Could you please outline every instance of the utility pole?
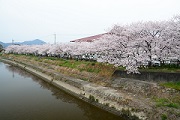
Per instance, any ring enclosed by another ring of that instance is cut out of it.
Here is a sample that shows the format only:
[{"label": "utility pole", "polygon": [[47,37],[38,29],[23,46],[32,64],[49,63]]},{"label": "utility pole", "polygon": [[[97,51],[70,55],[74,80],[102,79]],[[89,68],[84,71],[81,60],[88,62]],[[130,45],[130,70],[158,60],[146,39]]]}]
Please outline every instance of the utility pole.
[{"label": "utility pole", "polygon": [[12,38],[12,46],[14,44],[14,40]]},{"label": "utility pole", "polygon": [[56,34],[54,34],[54,44],[56,44]]}]

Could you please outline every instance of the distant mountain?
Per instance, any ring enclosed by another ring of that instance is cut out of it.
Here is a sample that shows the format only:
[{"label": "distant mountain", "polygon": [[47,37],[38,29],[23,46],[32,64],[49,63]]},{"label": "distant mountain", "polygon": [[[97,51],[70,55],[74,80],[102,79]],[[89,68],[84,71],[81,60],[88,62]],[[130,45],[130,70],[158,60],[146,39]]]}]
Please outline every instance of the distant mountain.
[{"label": "distant mountain", "polygon": [[[36,39],[35,40],[29,41],[20,42],[16,42],[13,44],[26,45],[40,45],[45,44],[47,43],[42,40]],[[12,43],[4,43],[0,41],[0,44],[5,48],[9,46],[10,45],[12,45]]]},{"label": "distant mountain", "polygon": [[12,44],[10,43],[4,43],[0,41],[0,43],[4,48]]},{"label": "distant mountain", "polygon": [[25,41],[19,44],[28,45],[40,45],[45,44],[47,43],[43,41],[38,39],[34,39],[36,40],[29,41]]},{"label": "distant mountain", "polygon": [[4,43],[0,41],[0,43],[4,48],[5,43]]}]

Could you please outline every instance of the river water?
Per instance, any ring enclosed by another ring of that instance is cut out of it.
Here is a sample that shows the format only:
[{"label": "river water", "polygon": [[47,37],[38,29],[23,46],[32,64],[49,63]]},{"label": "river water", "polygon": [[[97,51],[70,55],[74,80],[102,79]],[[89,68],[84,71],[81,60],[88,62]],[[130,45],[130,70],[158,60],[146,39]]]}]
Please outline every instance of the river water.
[{"label": "river water", "polygon": [[70,95],[54,87],[40,79],[21,69],[4,63],[0,62],[0,120],[124,120],[119,117],[99,109],[82,101],[77,99]]}]

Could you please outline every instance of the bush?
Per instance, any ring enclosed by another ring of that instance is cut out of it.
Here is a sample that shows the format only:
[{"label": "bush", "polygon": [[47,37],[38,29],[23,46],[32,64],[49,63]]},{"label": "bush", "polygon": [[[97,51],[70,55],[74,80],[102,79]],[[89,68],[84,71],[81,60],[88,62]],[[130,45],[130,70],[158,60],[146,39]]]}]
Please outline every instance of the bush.
[{"label": "bush", "polygon": [[89,99],[92,103],[93,102],[95,101],[95,97],[91,95],[90,94]]},{"label": "bush", "polygon": [[167,118],[166,114],[162,114],[161,117],[162,120],[166,120]]}]

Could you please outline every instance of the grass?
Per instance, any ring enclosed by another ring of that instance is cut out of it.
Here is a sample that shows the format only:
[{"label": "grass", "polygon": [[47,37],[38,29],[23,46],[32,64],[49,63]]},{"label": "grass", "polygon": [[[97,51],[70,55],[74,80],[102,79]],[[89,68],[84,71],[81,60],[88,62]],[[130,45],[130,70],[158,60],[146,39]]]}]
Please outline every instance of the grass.
[{"label": "grass", "polygon": [[170,82],[162,83],[159,85],[169,88],[174,88],[172,89],[180,90],[180,81],[176,82]]},{"label": "grass", "polygon": [[92,61],[78,60],[80,61],[76,60],[66,59],[55,58],[49,57],[45,57],[43,61],[47,63],[48,63],[56,65],[63,67],[72,68],[72,69],[76,69],[82,72],[83,71],[99,74],[101,76],[111,76],[114,72],[116,69],[113,65],[102,63],[100,63]]},{"label": "grass", "polygon": [[85,71],[89,72],[98,73],[102,70],[101,69],[98,64],[97,64],[94,62],[87,61],[83,61],[69,60],[63,60],[61,59],[59,63],[59,66],[71,68],[80,70],[81,71]]},{"label": "grass", "polygon": [[147,68],[143,67],[139,68],[140,72],[142,71],[149,72],[161,72],[174,73],[180,72],[180,66],[176,65],[165,65],[161,66],[157,66],[145,67]]},{"label": "grass", "polygon": [[164,106],[167,107],[176,108],[176,109],[180,108],[180,104],[178,103],[176,103],[164,98],[156,98],[155,100],[157,108],[158,107]]},{"label": "grass", "polygon": [[[115,70],[125,70],[125,68],[123,67],[115,67],[112,65],[105,63],[100,63],[92,61],[88,61],[82,60],[83,61],[63,59],[55,57],[39,57],[31,55],[27,55],[11,54],[6,54],[6,56],[8,56],[21,57],[26,58],[37,61],[38,62],[43,62],[45,63],[54,65],[64,67],[75,69],[76,69],[82,72],[83,71],[94,73],[98,74],[104,77],[108,77],[107,76],[111,77]],[[159,66],[155,66],[153,67],[143,68],[145,67],[140,68],[140,73],[141,71],[152,72],[180,72],[180,68],[176,66],[163,66],[157,67]],[[175,89],[179,89],[179,85],[178,87],[174,87]],[[164,86],[169,86],[167,85],[166,85]]]},{"label": "grass", "polygon": [[114,72],[117,68],[116,68],[112,65],[104,63],[100,63],[93,61],[77,60],[69,59],[65,59],[54,57],[40,57],[31,55],[27,55],[11,54],[5,54],[4,56],[8,58],[9,57],[11,57],[20,60],[27,61],[27,62],[31,61],[33,64],[33,61],[39,62],[43,64],[43,63],[47,64],[52,65],[63,67],[79,70],[81,72],[85,71],[88,72],[97,74],[102,77],[108,78],[111,77]]},{"label": "grass", "polygon": [[94,96],[92,95],[90,95],[89,98],[90,101],[92,102],[96,101]]},{"label": "grass", "polygon": [[166,114],[162,114],[161,117],[162,120],[166,120],[167,119],[167,115]]}]

